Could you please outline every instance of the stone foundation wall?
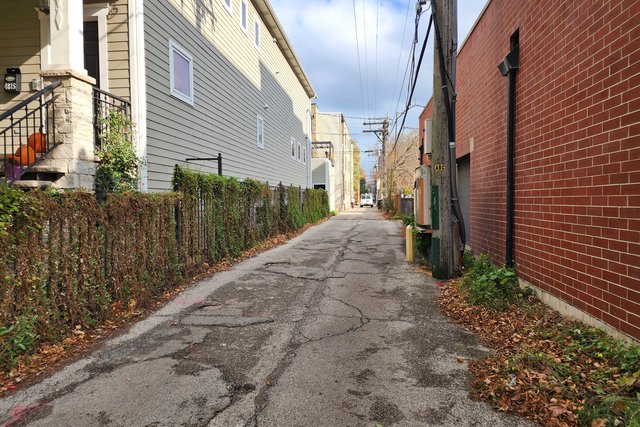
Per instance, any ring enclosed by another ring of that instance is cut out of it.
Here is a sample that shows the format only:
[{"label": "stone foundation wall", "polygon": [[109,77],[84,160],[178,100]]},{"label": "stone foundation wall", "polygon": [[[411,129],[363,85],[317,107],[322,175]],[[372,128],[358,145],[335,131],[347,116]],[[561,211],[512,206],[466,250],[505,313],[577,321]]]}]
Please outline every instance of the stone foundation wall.
[{"label": "stone foundation wall", "polygon": [[94,190],[94,180],[96,168],[96,161],[94,149],[93,110],[93,90],[94,78],[69,70],[42,71],[42,76],[46,85],[50,84],[56,81],[61,81],[62,85],[56,89],[55,110],[55,117],[50,118],[55,121],[55,131],[54,138],[55,142],[60,144],[52,150],[42,162],[33,169],[39,172],[57,172],[65,175],[53,183],[54,188],[82,188],[90,191]]}]

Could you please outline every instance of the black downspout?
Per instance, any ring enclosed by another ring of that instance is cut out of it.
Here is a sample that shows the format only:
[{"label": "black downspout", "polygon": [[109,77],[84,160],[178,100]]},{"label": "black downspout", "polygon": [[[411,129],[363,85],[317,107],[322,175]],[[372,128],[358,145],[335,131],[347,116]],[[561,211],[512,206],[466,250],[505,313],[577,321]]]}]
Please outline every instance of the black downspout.
[{"label": "black downspout", "polygon": [[507,148],[506,171],[507,188],[506,197],[506,266],[513,267],[514,214],[514,145],[515,117],[515,94],[516,74],[515,69],[509,73],[508,115],[507,136]]},{"label": "black downspout", "polygon": [[502,75],[509,77],[508,88],[508,102],[506,166],[506,240],[505,244],[506,256],[506,265],[513,268],[514,216],[514,174],[515,130],[515,109],[516,73],[519,68],[519,35],[517,30],[511,38],[511,51],[507,56],[498,66]]}]

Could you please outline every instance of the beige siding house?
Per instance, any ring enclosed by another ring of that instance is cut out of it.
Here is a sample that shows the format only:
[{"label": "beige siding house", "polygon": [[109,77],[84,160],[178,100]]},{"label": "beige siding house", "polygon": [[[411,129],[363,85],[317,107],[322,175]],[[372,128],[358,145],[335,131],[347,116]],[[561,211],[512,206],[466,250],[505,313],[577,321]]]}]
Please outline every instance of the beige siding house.
[{"label": "beige siding house", "polygon": [[354,144],[351,138],[347,124],[342,113],[326,113],[318,111],[314,104],[312,112],[313,143],[312,164],[314,181],[312,186],[323,188],[329,193],[330,210],[343,211],[350,208],[354,197],[354,189],[353,178],[354,174],[353,153]]},{"label": "beige siding house", "polygon": [[[311,100],[316,96],[268,0],[123,0],[111,1],[81,0],[0,0],[0,70],[19,69],[22,80],[19,91],[0,90],[0,156],[11,157],[17,147],[32,144],[34,134],[46,135],[47,148],[37,154],[36,164],[27,163],[30,179],[49,179],[57,187],[92,187],[92,176],[95,170],[93,117],[96,99],[116,104],[131,115],[136,127],[136,140],[139,153],[146,159],[141,187],[153,191],[169,190],[173,168],[177,164],[193,169],[217,172],[217,163],[205,160],[185,161],[194,158],[210,158],[222,154],[224,175],[306,187],[311,185]],[[27,101],[29,105],[16,111],[16,106]],[[9,140],[8,148],[1,148],[4,140]]]}]

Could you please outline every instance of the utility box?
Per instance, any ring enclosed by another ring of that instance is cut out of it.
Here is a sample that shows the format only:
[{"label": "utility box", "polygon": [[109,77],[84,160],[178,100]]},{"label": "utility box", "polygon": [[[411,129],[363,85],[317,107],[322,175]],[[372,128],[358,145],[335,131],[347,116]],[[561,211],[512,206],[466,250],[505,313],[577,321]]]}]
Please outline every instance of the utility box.
[{"label": "utility box", "polygon": [[414,196],[414,214],[417,231],[430,231],[431,229],[432,218],[431,209],[431,165],[422,165],[416,170]]},{"label": "utility box", "polygon": [[21,72],[20,68],[7,68],[4,77],[4,91],[8,93],[21,93]]}]

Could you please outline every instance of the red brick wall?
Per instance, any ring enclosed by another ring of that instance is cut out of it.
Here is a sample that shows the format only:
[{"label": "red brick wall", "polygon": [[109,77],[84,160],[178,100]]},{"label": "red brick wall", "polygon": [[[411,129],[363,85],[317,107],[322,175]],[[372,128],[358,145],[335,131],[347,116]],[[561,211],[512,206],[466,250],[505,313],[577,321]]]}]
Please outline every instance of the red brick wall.
[{"label": "red brick wall", "polygon": [[458,157],[471,152],[471,220],[472,248],[477,253],[489,253],[496,262],[505,262],[505,182],[507,78],[501,76],[497,66],[510,50],[510,36],[519,28],[521,67],[517,75],[516,103],[515,204],[515,260],[521,277],[531,283],[631,336],[640,339],[640,5],[637,0],[567,0],[563,1],[493,0],[459,53],[457,81],[457,123]]}]

